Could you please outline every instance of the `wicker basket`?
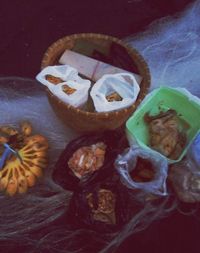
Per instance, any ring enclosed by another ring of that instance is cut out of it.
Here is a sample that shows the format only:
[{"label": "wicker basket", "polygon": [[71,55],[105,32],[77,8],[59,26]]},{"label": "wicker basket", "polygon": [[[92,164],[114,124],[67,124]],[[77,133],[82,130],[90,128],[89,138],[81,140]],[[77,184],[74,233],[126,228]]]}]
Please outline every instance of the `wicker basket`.
[{"label": "wicker basket", "polygon": [[60,118],[69,126],[75,130],[79,132],[86,132],[103,131],[109,129],[115,129],[121,126],[130,116],[134,111],[138,105],[143,99],[147,93],[148,89],[150,85],[150,76],[149,69],[146,63],[139,53],[134,49],[130,47],[120,40],[116,38],[110,36],[98,34],[88,33],[86,34],[78,34],[67,36],[57,41],[50,46],[45,53],[42,61],[41,68],[43,68],[50,65],[54,65],[58,64],[58,61],[63,52],[67,49],[73,49],[74,45],[78,40],[83,39],[91,42],[97,44],[106,51],[109,47],[111,43],[115,43],[119,45],[125,49],[125,51],[129,56],[138,69],[139,75],[141,75],[143,79],[140,85],[140,92],[136,102],[128,108],[119,110],[114,112],[102,113],[90,112],[78,109],[68,104],[66,104],[61,101],[47,89],[47,93],[49,101],[57,115]]}]

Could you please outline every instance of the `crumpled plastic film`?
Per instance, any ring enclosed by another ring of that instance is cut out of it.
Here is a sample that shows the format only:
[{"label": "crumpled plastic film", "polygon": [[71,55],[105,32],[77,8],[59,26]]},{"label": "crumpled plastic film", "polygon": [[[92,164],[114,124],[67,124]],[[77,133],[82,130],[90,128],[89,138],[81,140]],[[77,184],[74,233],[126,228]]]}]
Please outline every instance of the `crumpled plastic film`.
[{"label": "crumpled plastic film", "polygon": [[200,200],[200,135],[199,133],[192,143],[188,150],[187,157],[186,155],[185,159],[178,163],[173,165],[170,169],[169,172],[169,179],[175,192],[178,197],[182,202],[191,203],[199,202]]},{"label": "crumpled plastic film", "polygon": [[188,158],[180,162],[175,164],[170,168],[169,175],[169,181],[170,181],[175,192],[179,200],[183,201],[181,202],[192,203],[199,202],[200,200],[200,170],[198,166],[188,157]]},{"label": "crumpled plastic film", "polygon": [[[88,184],[87,187],[74,193],[70,203],[67,215],[70,223],[73,223],[76,228],[83,228],[87,227],[95,231],[103,232],[103,233],[119,231],[131,218],[133,214],[137,212],[141,207],[140,203],[131,201],[131,196],[127,189],[124,185],[120,183],[117,175],[116,174],[111,177],[109,177],[93,184]],[[92,207],[89,199],[94,201]],[[99,194],[101,191],[103,199],[102,199]],[[105,194],[104,196],[103,191]],[[92,199],[89,198],[92,197]]]},{"label": "crumpled plastic film", "polygon": [[[96,82],[92,88],[90,94],[93,100],[95,108],[97,112],[104,112],[116,110],[128,107],[129,106],[135,102],[139,93],[140,89],[140,88],[135,78],[132,74],[126,73],[119,73],[117,74],[105,75]],[[121,98],[121,101],[113,101],[111,102],[106,99],[106,96],[111,94],[114,92],[118,93]]]},{"label": "crumpled plastic film", "polygon": [[[76,107],[80,107],[82,106],[87,102],[88,98],[88,91],[90,87],[91,83],[89,80],[82,79],[78,74],[78,71],[70,66],[66,65],[61,65],[63,66],[51,66],[47,67],[40,72],[36,77],[37,80],[49,88],[50,91],[62,101],[65,103],[72,105]],[[59,84],[55,84],[46,79],[47,74],[61,79],[61,82]],[[70,88],[75,90],[74,91],[73,93],[68,95],[63,89],[66,85]]]},{"label": "crumpled plastic film", "polygon": [[200,168],[200,134],[198,134],[191,145],[191,146],[188,152],[190,156],[199,168]]},{"label": "crumpled plastic film", "polygon": [[[159,154],[159,153],[149,150],[148,151],[136,146],[131,146],[130,148],[126,150],[123,154],[119,155],[115,163],[115,166],[120,176],[122,183],[131,189],[139,189],[148,193],[152,193],[152,194],[164,196],[167,195],[166,181],[168,170],[168,164],[166,158]],[[137,160],[138,157],[149,160],[152,164],[153,166],[155,171],[155,175],[153,180],[148,182],[137,182],[132,179],[130,175],[130,172],[135,168]]]}]

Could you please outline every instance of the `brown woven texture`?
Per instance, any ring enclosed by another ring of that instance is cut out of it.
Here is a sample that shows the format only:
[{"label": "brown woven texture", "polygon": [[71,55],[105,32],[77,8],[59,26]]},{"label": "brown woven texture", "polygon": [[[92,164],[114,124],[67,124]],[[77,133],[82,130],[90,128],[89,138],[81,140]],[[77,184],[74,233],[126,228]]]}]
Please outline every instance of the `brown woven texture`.
[{"label": "brown woven texture", "polygon": [[121,126],[132,114],[143,99],[147,93],[148,89],[150,85],[150,76],[149,69],[146,63],[140,54],[136,50],[132,48],[122,41],[114,37],[100,34],[87,33],[85,34],[78,34],[67,36],[58,40],[49,47],[45,53],[43,57],[41,66],[42,70],[45,67],[58,64],[58,61],[63,52],[67,49],[73,49],[75,42],[80,39],[85,39],[92,42],[98,44],[106,50],[112,42],[116,43],[124,48],[133,61],[139,71],[139,75],[143,77],[140,87],[140,92],[138,97],[135,103],[126,109],[122,109],[117,111],[105,113],[88,112],[83,110],[78,109],[61,101],[47,89],[47,93],[49,101],[57,116],[66,124],[70,127],[79,132],[92,132],[108,130],[115,129]]}]

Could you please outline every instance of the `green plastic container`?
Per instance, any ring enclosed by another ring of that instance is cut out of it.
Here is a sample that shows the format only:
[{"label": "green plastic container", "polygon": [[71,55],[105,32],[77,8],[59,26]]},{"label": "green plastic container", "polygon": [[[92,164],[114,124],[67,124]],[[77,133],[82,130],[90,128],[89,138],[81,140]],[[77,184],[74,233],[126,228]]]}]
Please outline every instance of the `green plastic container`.
[{"label": "green plastic container", "polygon": [[187,144],[185,148],[180,156],[177,160],[174,160],[167,158],[169,163],[174,163],[180,161],[186,153],[189,146],[196,136],[200,131],[200,105],[194,101],[189,99],[186,95],[181,92],[171,88],[165,87],[161,87],[150,94],[148,98],[145,101],[129,119],[126,123],[127,135],[130,143],[134,143],[135,141],[142,147],[146,149],[152,149],[148,145],[149,135],[148,131],[148,127],[144,121],[144,116],[147,112],[151,115],[155,115],[162,111],[166,111],[169,109],[175,109],[182,123],[187,135]]}]

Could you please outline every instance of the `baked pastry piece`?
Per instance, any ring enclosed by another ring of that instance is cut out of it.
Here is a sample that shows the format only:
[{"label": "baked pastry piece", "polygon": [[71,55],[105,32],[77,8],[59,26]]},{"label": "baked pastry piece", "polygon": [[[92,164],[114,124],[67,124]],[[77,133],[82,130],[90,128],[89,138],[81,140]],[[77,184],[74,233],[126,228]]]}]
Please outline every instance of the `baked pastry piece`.
[{"label": "baked pastry piece", "polygon": [[104,163],[106,149],[106,145],[102,142],[97,142],[99,143],[93,144],[90,146],[84,146],[75,151],[73,155],[70,159],[68,163],[69,168],[70,168],[77,177],[80,178],[85,175],[89,173],[91,173],[101,168]]},{"label": "baked pastry piece", "polygon": [[96,203],[94,197],[94,193],[89,193],[87,196],[88,204],[91,210],[93,220],[94,220],[102,222],[109,224],[116,224],[115,208],[116,196],[110,190],[106,189],[99,189],[98,193],[97,194],[97,198]]}]

